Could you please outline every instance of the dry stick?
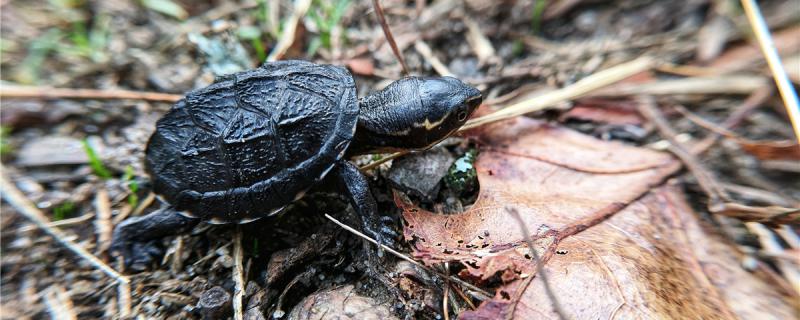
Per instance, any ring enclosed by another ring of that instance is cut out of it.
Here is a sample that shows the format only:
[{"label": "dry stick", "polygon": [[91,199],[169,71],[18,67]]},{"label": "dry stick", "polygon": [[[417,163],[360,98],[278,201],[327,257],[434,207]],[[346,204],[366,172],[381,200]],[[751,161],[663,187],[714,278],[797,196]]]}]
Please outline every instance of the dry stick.
[{"label": "dry stick", "polygon": [[286,21],[283,26],[283,32],[274,49],[270,53],[267,58],[267,62],[272,62],[282,58],[294,42],[297,25],[304,16],[310,7],[311,3],[311,0],[297,0],[294,4],[294,9],[290,17]]},{"label": "dry stick", "polygon": [[95,202],[95,209],[97,213],[95,223],[95,227],[97,235],[97,242],[96,253],[100,254],[106,251],[110,247],[113,229],[111,206],[108,192],[104,189],[99,189],[96,195]]},{"label": "dry stick", "polygon": [[798,100],[797,94],[784,69],[774,43],[773,42],[767,25],[763,18],[758,6],[754,0],[741,0],[742,5],[755,34],[759,44],[773,75],[779,91],[782,97],[786,109],[793,126],[797,141],[800,141],[800,104]]},{"label": "dry stick", "polygon": [[[652,123],[654,124],[661,135],[671,143],[670,151],[678,157],[695,177],[703,190],[709,197],[709,203],[708,208],[711,213],[717,213],[713,210],[725,205],[724,201],[728,200],[729,196],[726,190],[717,183],[712,173],[706,169],[703,165],[676,140],[676,134],[666,121],[661,113],[656,107],[652,97],[640,97],[641,102],[639,106],[640,113]],[[756,222],[745,222],[745,226],[754,233],[759,235],[759,240],[764,248],[771,248],[770,253],[780,254],[782,249],[779,245],[774,245],[775,241],[769,229]],[[800,292],[800,273],[791,264],[783,262],[778,264],[779,269],[788,277],[792,287],[798,292]]]},{"label": "dry stick", "polygon": [[[562,102],[579,98],[593,91],[620,81],[639,73],[648,70],[653,67],[654,63],[650,57],[643,57],[632,61],[618,65],[591,75],[567,87],[561,88],[503,108],[485,116],[469,120],[459,131],[464,131],[490,123],[504,120],[528,113],[543,110]],[[369,170],[381,164],[409,153],[410,151],[401,151],[361,167],[361,170]]]},{"label": "dry stick", "polygon": [[[81,216],[67,219],[60,220],[48,223],[48,227],[64,227],[78,224],[92,219],[96,215],[93,213],[88,213]],[[31,225],[26,225],[19,228],[16,232],[27,232],[35,229],[38,227]]]},{"label": "dry stick", "polygon": [[639,112],[650,122],[656,127],[659,132],[670,144],[669,150],[683,162],[696,178],[700,186],[706,193],[709,197],[709,207],[716,206],[721,204],[729,199],[727,192],[716,181],[710,171],[706,169],[694,155],[684,148],[682,144],[677,139],[677,134],[669,125],[661,113],[656,107],[653,98],[648,96],[640,96]]},{"label": "dry stick", "polygon": [[[30,202],[20,190],[9,181],[5,173],[0,174],[0,188],[3,198],[22,215],[29,219],[41,229],[50,235],[59,242],[82,258],[86,260],[96,268],[102,271],[114,279],[118,282],[118,302],[120,305],[120,314],[127,316],[130,310],[130,282],[129,278],[119,273],[82,247],[69,240],[66,235],[61,230],[51,227],[48,220],[44,214]],[[0,172],[6,171],[0,165]]]},{"label": "dry stick", "polygon": [[409,73],[407,66],[403,57],[398,47],[387,22],[385,17],[384,12],[379,0],[373,0],[373,6],[377,15],[378,19],[380,23],[385,36],[393,52],[398,59],[400,63],[403,70],[403,75],[408,75]]},{"label": "dry stick", "polygon": [[[536,274],[534,276],[541,277],[545,290],[550,300],[552,301],[554,310],[562,320],[568,319],[563,309],[555,296],[554,292],[550,286],[546,272],[544,269],[539,256],[535,249],[535,245],[523,220],[516,209],[510,208],[509,212],[517,221],[524,238],[529,248],[535,264]],[[510,312],[507,316],[507,319],[512,319],[522,295],[521,293],[517,293]]]},{"label": "dry stick", "polygon": [[357,230],[339,221],[328,214],[325,214],[325,217],[344,229],[370,242],[379,246],[388,252],[406,261],[431,273],[435,274],[443,279],[448,279],[474,291],[483,297],[483,299],[490,299],[492,295],[480,288],[456,277],[446,275],[408,257],[388,246],[381,244]]},{"label": "dry stick", "polygon": [[46,307],[51,316],[51,319],[68,320],[78,319],[74,310],[72,301],[69,295],[64,288],[57,284],[53,284],[47,289],[45,291],[43,296]]},{"label": "dry stick", "polygon": [[[762,224],[754,222],[745,222],[745,225],[758,236],[759,241],[763,247],[765,252],[776,255],[782,254],[784,249],[776,239],[771,230]],[[793,267],[791,263],[782,259],[775,260],[775,262],[784,275],[789,281],[796,292],[800,293],[800,272],[797,268]]]},{"label": "dry stick", "polygon": [[[59,242],[82,258],[86,260],[95,267],[121,283],[129,283],[130,281],[127,277],[119,273],[82,247],[75,243],[69,240],[67,235],[60,230],[50,227],[47,217],[29,201],[21,191],[9,181],[5,173],[0,176],[0,186],[2,191],[2,197],[21,214],[32,221],[41,229],[49,234]],[[1,166],[0,171],[4,171]]]},{"label": "dry stick", "polygon": [[453,76],[449,69],[433,54],[432,49],[422,40],[420,39],[414,42],[415,49],[427,61],[440,76]]},{"label": "dry stick", "polygon": [[243,250],[241,241],[242,235],[241,227],[238,224],[234,235],[234,241],[233,245],[234,249],[233,255],[234,261],[234,270],[233,274],[235,285],[233,298],[234,320],[243,320],[243,311],[242,302],[245,288],[243,274],[244,274],[242,261],[243,259]]},{"label": "dry stick", "polygon": [[118,89],[103,89],[105,90],[93,89],[59,88],[24,86],[2,86],[0,89],[0,98],[39,98],[43,99],[56,98],[97,99],[125,99],[155,101],[168,102],[174,102],[181,99],[182,95],[152,92],[135,91]]}]

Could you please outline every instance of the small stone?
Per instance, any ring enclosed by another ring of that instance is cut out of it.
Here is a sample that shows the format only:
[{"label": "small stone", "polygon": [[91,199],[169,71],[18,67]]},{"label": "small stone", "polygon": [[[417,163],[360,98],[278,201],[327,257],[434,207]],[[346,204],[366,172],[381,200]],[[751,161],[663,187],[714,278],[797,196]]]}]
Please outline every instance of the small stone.
[{"label": "small stone", "polygon": [[391,184],[398,189],[412,194],[431,202],[438,194],[440,180],[447,175],[448,169],[456,159],[445,148],[435,148],[425,152],[411,155],[394,161],[391,170],[389,171],[388,178]]},{"label": "small stone", "polygon": [[212,288],[203,292],[198,303],[198,305],[203,315],[204,319],[217,319],[223,317],[221,316],[228,312],[231,306],[231,295],[226,290],[218,286]]},{"label": "small stone", "polygon": [[58,165],[76,165],[88,163],[89,159],[83,145],[82,141],[71,137],[61,136],[47,136],[27,142],[22,146],[17,155],[17,165],[27,167]]}]

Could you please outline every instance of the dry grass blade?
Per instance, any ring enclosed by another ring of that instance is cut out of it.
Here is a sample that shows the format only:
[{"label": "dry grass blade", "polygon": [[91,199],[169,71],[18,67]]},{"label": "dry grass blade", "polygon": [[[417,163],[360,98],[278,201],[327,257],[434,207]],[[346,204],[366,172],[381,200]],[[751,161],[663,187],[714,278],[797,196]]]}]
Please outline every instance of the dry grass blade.
[{"label": "dry grass blade", "polygon": [[[746,222],[745,224],[748,228],[750,230],[758,236],[758,239],[764,249],[765,252],[774,255],[778,255],[782,254],[784,250],[782,246],[775,237],[775,236],[769,228],[757,222]],[[789,262],[781,259],[775,261],[778,267],[789,282],[796,293],[800,293],[800,270]]]},{"label": "dry grass blade", "polygon": [[5,98],[29,98],[48,99],[63,98],[86,99],[124,99],[154,101],[169,102],[175,102],[181,99],[181,95],[154,92],[135,91],[118,89],[106,89],[102,90],[96,89],[54,88],[50,87],[14,86],[4,86],[0,87],[0,97]]},{"label": "dry grass blade", "polygon": [[800,142],[800,104],[792,83],[784,69],[769,31],[758,6],[754,0],[741,0],[742,5],[746,14],[773,75],[779,91],[781,95],[793,126],[796,137]]},{"label": "dry grass blade", "polygon": [[237,226],[234,237],[234,241],[233,245],[234,249],[233,253],[234,265],[233,276],[235,284],[233,299],[234,319],[237,320],[243,320],[243,307],[242,302],[245,289],[244,281],[243,260],[243,251],[241,239],[242,235],[241,227]]},{"label": "dry grass blade", "polygon": [[425,42],[421,40],[417,40],[414,45],[417,52],[420,53],[433,68],[440,76],[453,76],[449,69],[434,55],[431,49]]},{"label": "dry grass blade", "polygon": [[[94,213],[88,213],[77,217],[60,220],[48,223],[48,226],[53,228],[58,227],[63,227],[75,225],[82,223],[91,219],[96,216]],[[37,227],[32,225],[29,225],[18,228],[18,232],[27,232],[36,229]]]},{"label": "dry grass blade", "polygon": [[373,6],[377,15],[379,21],[387,41],[391,48],[401,65],[404,76],[409,74],[408,68],[402,55],[398,47],[387,22],[385,17],[384,12],[379,0],[373,0]]},{"label": "dry grass blade", "polygon": [[99,189],[96,195],[95,202],[95,209],[97,213],[95,223],[97,238],[97,244],[96,253],[99,254],[105,252],[110,247],[113,231],[111,206],[108,192],[104,189]]},{"label": "dry grass blade", "polygon": [[654,64],[652,59],[648,57],[644,57],[598,72],[579,81],[570,86],[544,94],[540,96],[509,106],[485,116],[468,121],[460,130],[461,131],[470,129],[490,123],[507,119],[528,113],[542,110],[564,101],[571,100],[584,96],[591,92],[652,68]]},{"label": "dry grass blade", "polygon": [[325,217],[344,229],[370,242],[379,246],[388,252],[414,265],[434,274],[435,274],[443,279],[448,279],[465,287],[473,291],[484,299],[489,299],[492,295],[484,290],[473,285],[458,278],[446,275],[420,263],[386,245],[380,244],[375,240],[369,237],[357,230],[341,222],[326,213]]},{"label": "dry grass blade", "polygon": [[276,61],[281,58],[291,46],[295,39],[296,30],[299,22],[303,18],[310,7],[311,3],[311,0],[299,0],[294,2],[294,9],[290,17],[286,21],[283,26],[283,30],[280,38],[274,49],[270,53],[267,58],[268,62]]},{"label": "dry grass blade", "polygon": [[[49,221],[43,213],[31,203],[19,189],[10,182],[5,174],[0,175],[0,186],[2,190],[2,197],[21,214],[35,223],[41,229],[50,235],[59,242],[82,258],[86,260],[95,267],[121,283],[130,283],[129,279],[121,274],[79,245],[69,240],[67,235],[60,230],[54,228],[49,225]],[[1,166],[0,171],[5,171]]]},{"label": "dry grass blade", "polygon": [[57,284],[54,284],[45,290],[43,295],[44,301],[48,311],[51,315],[51,319],[66,320],[70,320],[77,319],[77,317],[74,310],[72,301],[69,295],[64,288]]},{"label": "dry grass blade", "polygon": [[762,76],[732,76],[702,77],[698,77],[669,80],[661,80],[649,83],[631,84],[597,91],[591,94],[591,96],[606,96],[604,97],[639,95],[641,94],[654,95],[688,95],[692,94],[696,95],[715,94],[749,94],[768,85],[768,82]]}]

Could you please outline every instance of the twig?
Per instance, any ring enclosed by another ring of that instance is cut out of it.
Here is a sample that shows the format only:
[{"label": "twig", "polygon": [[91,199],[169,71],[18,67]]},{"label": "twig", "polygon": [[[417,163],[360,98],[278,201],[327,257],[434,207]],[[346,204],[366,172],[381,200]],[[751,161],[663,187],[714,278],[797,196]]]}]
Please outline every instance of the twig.
[{"label": "twig", "polygon": [[[746,222],[745,225],[758,236],[759,241],[764,249],[765,252],[769,254],[780,255],[783,251],[781,244],[776,240],[772,232],[765,226],[756,222]],[[780,259],[775,262],[784,275],[789,281],[796,293],[800,293],[800,271],[785,260]]]},{"label": "twig", "polygon": [[[69,226],[81,223],[89,220],[96,215],[93,213],[88,213],[78,217],[71,218],[55,221],[48,223],[48,227],[62,227]],[[27,226],[20,227],[17,232],[27,232],[33,230],[37,228],[37,226],[31,225],[25,225]]]},{"label": "twig", "polygon": [[389,26],[386,20],[382,6],[380,4],[380,0],[373,0],[373,6],[377,15],[379,21],[387,41],[391,48],[401,65],[404,76],[409,74],[408,68],[402,55],[399,49],[393,36]]},{"label": "twig", "polygon": [[579,81],[570,86],[543,94],[525,101],[508,106],[500,110],[479,118],[470,120],[458,130],[462,131],[478,127],[490,123],[507,119],[528,113],[542,110],[564,101],[573,100],[600,88],[604,87],[627,78],[636,74],[650,69],[654,64],[652,59],[648,57],[644,57],[598,72]]},{"label": "twig", "polygon": [[275,47],[270,53],[267,58],[267,62],[272,62],[282,58],[294,42],[297,26],[300,21],[305,15],[311,4],[311,0],[297,0],[294,4],[294,9],[290,17],[286,21],[283,26],[282,34]]},{"label": "twig", "polygon": [[8,180],[4,168],[0,165],[0,184],[0,189],[3,198],[22,215],[29,219],[41,229],[50,235],[56,240],[82,258],[86,260],[95,267],[117,281],[118,285],[118,302],[120,305],[120,317],[125,318],[130,314],[130,282],[129,278],[119,273],[82,247],[69,240],[67,236],[61,230],[51,227],[50,223],[44,214],[29,201],[21,191]]},{"label": "twig", "polygon": [[37,87],[29,86],[8,86],[4,85],[0,87],[0,98],[31,98],[48,99],[63,98],[86,99],[124,99],[154,101],[169,102],[175,102],[181,99],[181,95],[163,93],[136,91],[117,89],[90,89],[68,88]]},{"label": "twig", "polygon": [[[444,318],[444,320],[448,320],[450,319],[449,314],[448,302],[450,286],[446,278],[445,280],[445,284],[443,292],[443,301],[442,310]],[[445,270],[447,273],[447,263],[445,263]]]},{"label": "twig", "polygon": [[489,62],[496,62],[501,60],[496,54],[495,50],[491,43],[481,31],[479,25],[472,19],[468,15],[462,18],[463,23],[467,26],[468,30],[467,36],[466,38],[468,43],[471,47],[478,58],[479,65],[483,65]]},{"label": "twig", "polygon": [[125,319],[129,317],[131,313],[131,290],[129,282],[120,282],[118,286],[118,293],[119,315],[120,319]]},{"label": "twig", "polygon": [[656,107],[652,97],[646,96],[642,96],[638,107],[640,114],[646,118],[656,127],[659,132],[670,144],[669,150],[683,162],[696,178],[700,186],[706,193],[709,197],[709,208],[720,205],[729,199],[727,192],[717,183],[713,175],[694,155],[684,148],[682,144],[677,139],[677,134],[669,125],[661,113]]},{"label": "twig", "polygon": [[431,273],[435,274],[443,279],[448,279],[474,291],[480,295],[485,299],[490,299],[492,295],[484,290],[462,280],[456,277],[446,275],[419,262],[418,262],[387,246],[379,243],[375,240],[369,237],[357,230],[339,221],[328,214],[325,214],[325,217],[344,229],[370,242],[379,246],[388,252],[406,261]]},{"label": "twig", "polygon": [[[86,260],[95,267],[116,280],[121,283],[129,283],[130,281],[127,277],[119,273],[82,247],[69,240],[67,235],[60,230],[50,226],[48,220],[44,214],[30,202],[20,190],[9,181],[5,173],[0,174],[0,185],[2,192],[2,197],[21,214],[32,221],[41,229],[50,235],[56,240],[82,258]],[[5,171],[1,165],[0,171]]]},{"label": "twig", "polygon": [[745,13],[752,27],[762,51],[766,59],[783,100],[786,109],[793,126],[797,141],[800,141],[800,104],[798,100],[797,94],[783,67],[781,61],[771,37],[770,32],[757,4],[754,0],[741,0]]},{"label": "twig", "polygon": [[242,235],[241,227],[238,224],[234,235],[233,251],[234,265],[233,275],[235,284],[233,299],[234,319],[237,320],[243,320],[243,311],[242,302],[245,288],[243,274],[244,274],[242,261],[243,259],[243,250],[241,241]]},{"label": "twig", "polygon": [[[516,209],[510,207],[507,211],[517,220],[518,224],[531,253],[535,266],[536,272],[535,276],[541,278],[546,292],[553,304],[554,311],[556,312],[560,319],[564,320],[568,319],[548,281],[548,277],[544,269],[538,254],[535,249],[535,244],[532,239],[526,225]],[[515,293],[515,297],[511,311],[507,316],[507,319],[513,319],[517,306],[525,290],[521,289]]]},{"label": "twig", "polygon": [[607,97],[641,95],[641,94],[652,95],[695,95],[718,94],[749,94],[760,88],[770,85],[765,78],[761,76],[725,75],[726,76],[706,77],[696,77],[668,80],[660,80],[652,82],[629,84],[597,91],[590,94],[590,96],[598,96]]},{"label": "twig", "polygon": [[95,203],[95,209],[97,213],[95,223],[95,227],[97,235],[97,242],[96,253],[100,254],[106,251],[110,246],[113,231],[111,206],[107,190],[101,188],[96,194]]},{"label": "twig", "polygon": [[418,40],[414,43],[416,51],[422,55],[423,57],[440,76],[453,76],[449,69],[434,55],[430,47],[422,40]]},{"label": "twig", "polygon": [[736,203],[726,202],[714,206],[710,206],[709,210],[716,214],[720,214],[735,218],[744,221],[753,221],[772,225],[777,224],[796,224],[800,223],[800,208],[789,208],[778,206],[752,206]]},{"label": "twig", "polygon": [[368,171],[373,169],[379,166],[384,163],[402,156],[410,152],[411,151],[399,151],[401,152],[396,152],[392,154],[390,154],[380,159],[370,163],[359,168],[363,171]]},{"label": "twig", "polygon": [[130,215],[137,216],[153,203],[156,197],[154,193],[150,192],[137,206],[137,207],[131,210],[130,206],[126,206],[127,210],[122,210],[113,220],[114,225],[118,224],[124,220]]},{"label": "twig", "polygon": [[73,304],[68,293],[66,292],[64,288],[56,284],[54,284],[45,290],[43,297],[45,304],[52,319],[67,320],[78,319],[73,308]]}]

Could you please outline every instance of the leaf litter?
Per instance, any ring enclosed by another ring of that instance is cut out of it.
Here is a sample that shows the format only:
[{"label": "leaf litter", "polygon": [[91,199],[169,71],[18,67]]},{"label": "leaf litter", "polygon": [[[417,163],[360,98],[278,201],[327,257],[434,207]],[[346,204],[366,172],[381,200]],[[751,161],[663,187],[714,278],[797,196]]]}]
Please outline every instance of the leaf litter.
[{"label": "leaf litter", "polygon": [[[704,318],[730,318],[769,314],[790,316],[792,312],[787,293],[777,293],[758,277],[764,274],[750,274],[738,268],[736,252],[707,226],[698,220],[674,186],[664,183],[681,168],[679,161],[667,153],[600,140],[560,127],[526,118],[518,118],[487,127],[476,134],[480,152],[476,162],[480,192],[474,205],[463,213],[452,215],[436,214],[407,203],[402,196],[395,195],[395,203],[403,209],[404,235],[411,245],[413,257],[429,265],[457,261],[463,266],[458,275],[497,289],[495,298],[482,303],[477,310],[462,312],[461,319],[486,319],[504,316],[520,319],[539,318],[558,318],[540,282],[535,280],[527,286],[536,269],[518,222],[509,212],[517,211],[528,228],[547,272],[556,297],[570,318],[627,316],[633,318],[666,317],[679,313]],[[757,292],[745,308],[739,301],[748,292]],[[734,279],[748,285],[732,286]]]}]

